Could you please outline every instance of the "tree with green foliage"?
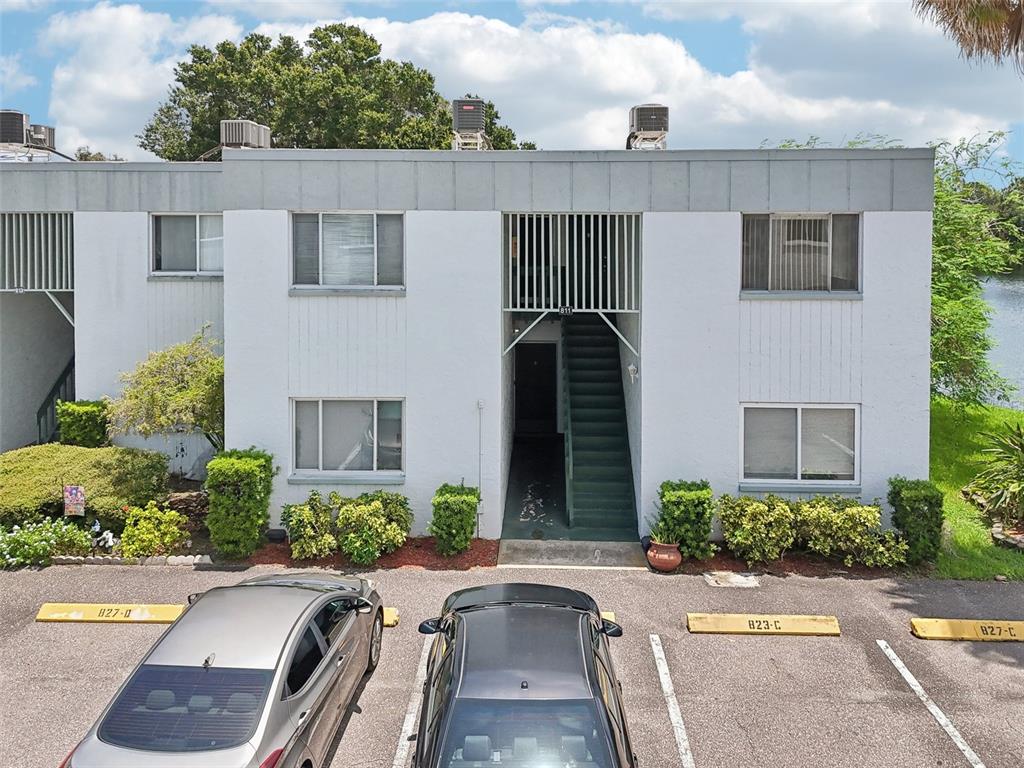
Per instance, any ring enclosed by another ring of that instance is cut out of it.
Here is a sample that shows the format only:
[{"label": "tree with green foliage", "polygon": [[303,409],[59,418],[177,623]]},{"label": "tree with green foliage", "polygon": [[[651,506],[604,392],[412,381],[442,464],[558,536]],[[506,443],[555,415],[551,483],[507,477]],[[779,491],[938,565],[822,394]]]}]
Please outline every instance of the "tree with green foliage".
[{"label": "tree with green foliage", "polygon": [[92,151],[88,145],[78,147],[75,152],[74,157],[75,161],[95,161],[99,162],[116,161],[121,161],[124,159],[116,154],[105,155],[102,151]]},{"label": "tree with green foliage", "polygon": [[[219,122],[223,119],[250,119],[270,127],[276,146],[314,148],[446,149],[451,143],[451,115],[448,103],[436,90],[433,74],[410,63],[383,58],[379,42],[359,27],[343,24],[330,24],[313,29],[304,45],[286,34],[275,43],[268,36],[252,33],[237,44],[226,40],[213,47],[191,46],[188,59],[176,66],[176,83],[138,137],[140,146],[167,160],[193,160],[219,145]],[[498,112],[490,103],[488,116],[493,120],[496,148],[515,148],[515,133],[497,124]]]},{"label": "tree with green foliage", "polygon": [[1007,399],[1013,387],[994,370],[987,356],[993,344],[989,334],[989,307],[982,297],[981,276],[1009,271],[1020,259],[1011,246],[1011,241],[1020,235],[1014,223],[977,197],[976,177],[982,172],[1000,175],[1012,170],[1012,166],[997,155],[1006,137],[1000,132],[985,137],[936,144],[935,191],[933,222],[931,353],[931,376],[933,393],[966,405]]},{"label": "tree with green foliage", "polygon": [[117,433],[135,432],[147,437],[161,433],[202,433],[217,451],[224,448],[224,360],[217,350],[218,342],[206,336],[205,328],[190,340],[150,354],[133,372],[122,374],[121,378],[125,385],[121,397],[109,401],[108,417],[111,431]]}]

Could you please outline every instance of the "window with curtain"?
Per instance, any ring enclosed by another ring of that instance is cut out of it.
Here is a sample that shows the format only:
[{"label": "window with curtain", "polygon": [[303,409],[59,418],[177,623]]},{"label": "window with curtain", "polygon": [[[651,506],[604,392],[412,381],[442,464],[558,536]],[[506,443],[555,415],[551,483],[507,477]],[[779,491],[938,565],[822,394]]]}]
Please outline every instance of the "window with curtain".
[{"label": "window with curtain", "polygon": [[778,291],[859,291],[859,214],[790,215],[774,214],[744,214],[742,222],[742,253],[741,290]]},{"label": "window with curtain", "polygon": [[321,400],[294,400],[294,468],[298,471],[360,471],[401,470],[403,466],[403,402],[398,400],[357,400],[323,399]]},{"label": "window with curtain", "polygon": [[373,287],[378,286],[402,286],[404,282],[404,266],[403,215],[376,213],[297,213],[292,216],[293,284],[299,286]]},{"label": "window with curtain", "polygon": [[186,273],[208,273],[219,274],[223,272],[223,217],[219,214],[153,215],[153,272]]},{"label": "window with curtain", "polygon": [[743,412],[743,480],[854,481],[857,473],[857,410],[853,407],[771,406],[745,406]]}]

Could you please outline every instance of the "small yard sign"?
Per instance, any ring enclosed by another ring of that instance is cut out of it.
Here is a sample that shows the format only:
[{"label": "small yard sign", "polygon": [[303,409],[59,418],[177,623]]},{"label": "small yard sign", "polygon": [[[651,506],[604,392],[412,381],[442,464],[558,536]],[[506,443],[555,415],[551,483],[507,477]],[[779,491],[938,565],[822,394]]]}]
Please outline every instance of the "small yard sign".
[{"label": "small yard sign", "polygon": [[84,487],[79,485],[65,485],[63,488],[64,512],[64,516],[85,516],[85,494]]}]

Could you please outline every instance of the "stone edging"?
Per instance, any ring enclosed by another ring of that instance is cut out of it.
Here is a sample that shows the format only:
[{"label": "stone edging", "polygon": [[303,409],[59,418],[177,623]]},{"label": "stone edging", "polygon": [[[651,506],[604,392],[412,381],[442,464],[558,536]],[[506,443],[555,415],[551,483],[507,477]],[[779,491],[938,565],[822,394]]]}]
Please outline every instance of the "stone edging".
[{"label": "stone edging", "polygon": [[106,555],[92,555],[88,556],[53,556],[51,563],[55,565],[136,565],[180,566],[211,565],[213,561],[209,555],[190,555],[156,556],[141,558],[128,558]]},{"label": "stone edging", "polygon": [[1002,523],[994,523],[991,529],[991,535],[994,541],[999,545],[1009,548],[1014,548],[1024,551],[1024,534],[1009,534],[1004,531],[1004,527]]}]

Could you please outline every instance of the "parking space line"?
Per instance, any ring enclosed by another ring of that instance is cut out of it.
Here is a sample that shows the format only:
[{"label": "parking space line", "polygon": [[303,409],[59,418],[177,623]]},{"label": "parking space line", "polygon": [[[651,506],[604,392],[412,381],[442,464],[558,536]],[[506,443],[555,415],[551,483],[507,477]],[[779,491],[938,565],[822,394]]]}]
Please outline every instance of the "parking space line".
[{"label": "parking space line", "polygon": [[973,768],[985,768],[984,764],[978,756],[966,742],[950,720],[930,697],[886,641],[877,638],[876,642],[880,648],[900,674],[911,689],[923,703],[935,719],[964,755]]},{"label": "parking space line", "polygon": [[694,760],[683,720],[674,689],[664,651],[659,635],[650,633],[650,643],[657,667],[660,681],[683,768],[695,768]]},{"label": "parking space line", "polygon": [[405,768],[408,761],[411,736],[416,723],[418,706],[422,692],[423,685],[425,681],[427,661],[432,639],[431,635],[427,636],[424,640],[414,685],[412,690],[393,762],[393,768]]}]

